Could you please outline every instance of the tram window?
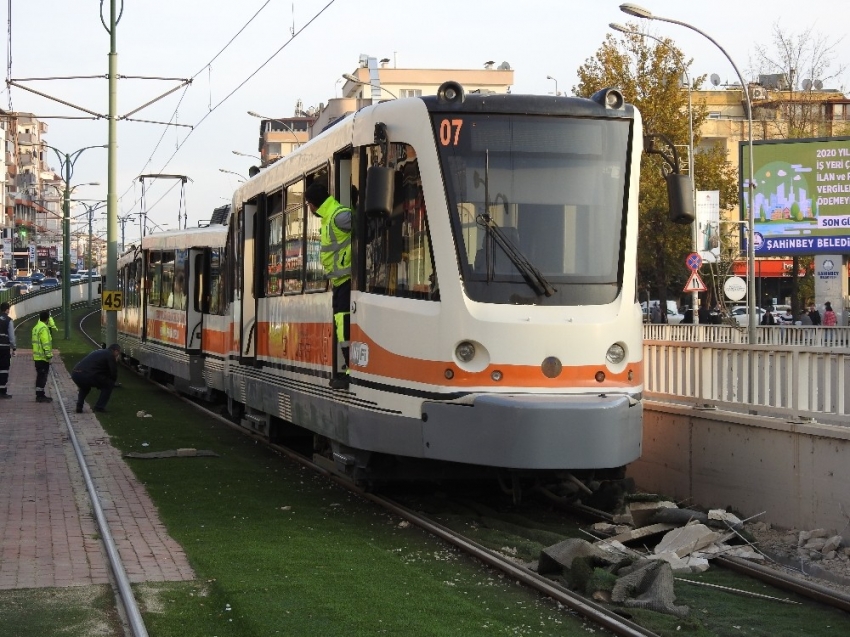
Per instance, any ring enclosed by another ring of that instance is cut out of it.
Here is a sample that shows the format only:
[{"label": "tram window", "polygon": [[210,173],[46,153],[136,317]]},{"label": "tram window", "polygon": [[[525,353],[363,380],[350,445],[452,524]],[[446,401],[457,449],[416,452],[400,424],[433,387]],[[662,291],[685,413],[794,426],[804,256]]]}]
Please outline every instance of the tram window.
[{"label": "tram window", "polygon": [[321,262],[321,220],[310,213],[307,217],[306,240],[306,287],[307,291],[323,291],[327,290],[328,283],[323,266]]},{"label": "tram window", "polygon": [[427,214],[417,156],[412,146],[402,143],[388,144],[388,158],[383,158],[379,146],[370,147],[369,165],[387,165],[395,170],[394,214],[391,220],[369,219],[369,235],[371,239],[366,248],[366,291],[393,296],[430,300],[439,300],[439,289],[434,268]]},{"label": "tram window", "polygon": [[142,259],[137,259],[134,263],[135,296],[134,303],[134,307],[141,307],[142,289],[141,284],[143,273]]},{"label": "tram window", "polygon": [[278,214],[269,219],[268,224],[268,239],[266,281],[266,296],[277,296],[282,294],[283,290],[282,272],[283,268],[283,214]]},{"label": "tram window", "polygon": [[175,255],[173,251],[163,251],[162,255],[161,272],[162,270],[161,281],[160,306],[169,308],[173,307],[173,303],[174,261]]},{"label": "tram window", "polygon": [[215,315],[224,315],[226,306],[224,283],[225,278],[222,266],[222,256],[223,250],[214,248],[210,252],[210,263],[208,281],[209,288],[208,297],[208,307],[204,309],[209,313]]},{"label": "tram window", "polygon": [[304,259],[303,250],[304,224],[305,210],[303,192],[304,194],[304,186],[302,181],[297,181],[286,188],[286,206],[283,219],[283,227],[285,238],[284,267],[283,271],[284,283],[284,290],[286,294],[300,293],[304,290],[303,283]]},{"label": "tram window", "polygon": [[161,267],[161,254],[158,250],[149,254],[147,285],[149,286],[148,305],[156,306],[160,305],[162,272]]},{"label": "tram window", "polygon": [[186,284],[188,260],[188,250],[177,250],[175,253],[175,266],[174,271],[173,294],[168,306],[175,309],[186,310]]}]

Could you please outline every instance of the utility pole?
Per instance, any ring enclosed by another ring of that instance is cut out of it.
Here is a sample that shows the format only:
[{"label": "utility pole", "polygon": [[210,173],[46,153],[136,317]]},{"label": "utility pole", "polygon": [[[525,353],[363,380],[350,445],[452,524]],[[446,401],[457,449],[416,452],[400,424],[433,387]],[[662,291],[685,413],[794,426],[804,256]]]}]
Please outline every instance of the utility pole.
[{"label": "utility pole", "polygon": [[[117,0],[110,0],[110,15],[108,31],[110,38],[108,81],[109,108],[108,115],[108,181],[107,204],[107,258],[106,291],[117,291],[117,263],[118,259],[117,240],[117,219],[118,215],[117,198],[117,92],[118,70],[117,37],[116,31],[119,16],[116,11]],[[118,343],[116,312],[106,312],[106,344]]]}]

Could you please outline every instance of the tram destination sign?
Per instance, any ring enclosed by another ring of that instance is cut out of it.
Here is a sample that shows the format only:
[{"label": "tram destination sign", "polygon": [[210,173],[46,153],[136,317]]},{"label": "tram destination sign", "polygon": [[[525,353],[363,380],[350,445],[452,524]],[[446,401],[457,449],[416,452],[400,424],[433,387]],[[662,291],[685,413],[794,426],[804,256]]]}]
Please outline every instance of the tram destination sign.
[{"label": "tram destination sign", "polygon": [[[850,254],[850,137],[753,141],[753,159],[755,176],[753,193],[755,252],[756,256],[814,255],[821,254]],[[742,220],[750,219],[747,190],[750,183],[748,141],[740,143],[739,165]],[[747,228],[742,224],[742,251],[746,250]]]}]

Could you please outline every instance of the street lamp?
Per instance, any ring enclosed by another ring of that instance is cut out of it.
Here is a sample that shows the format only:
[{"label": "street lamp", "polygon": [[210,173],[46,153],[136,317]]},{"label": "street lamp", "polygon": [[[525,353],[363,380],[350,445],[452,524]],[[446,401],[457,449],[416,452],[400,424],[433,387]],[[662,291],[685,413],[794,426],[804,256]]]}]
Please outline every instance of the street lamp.
[{"label": "street lamp", "polygon": [[253,111],[247,111],[247,115],[254,117],[264,120],[276,122],[282,125],[286,131],[290,133],[295,140],[296,144],[300,145],[301,143],[294,130],[291,125],[281,119],[268,117],[264,116]]},{"label": "street lamp", "polygon": [[[674,54],[685,76],[687,85],[689,127],[689,143],[688,147],[689,173],[692,183],[692,190],[694,198],[694,210],[696,210],[696,195],[694,171],[695,164],[694,147],[693,117],[691,87],[691,82],[687,67],[681,54],[661,39],[650,34],[632,30],[625,26],[617,23],[610,23],[608,27],[625,34],[633,34],[652,39],[666,47]],[[694,324],[698,324],[699,293],[695,291],[692,294],[691,305]],[[699,253],[699,244],[698,225],[694,222],[692,234],[693,252]]]},{"label": "street lamp", "polygon": [[230,174],[234,175],[241,178],[243,181],[247,181],[247,178],[240,174],[236,172],[220,168],[219,167],[219,171],[223,173]]},{"label": "street lamp", "polygon": [[351,74],[343,74],[342,78],[346,80],[360,85],[369,86],[373,88],[377,88],[384,91],[390,95],[394,99],[398,99],[398,96],[386,88],[379,84],[373,84],[369,82],[362,81],[357,78]]},{"label": "street lamp", "polygon": [[[42,183],[41,200],[42,204],[42,208],[44,208],[44,203],[48,201],[47,196],[45,193],[44,188],[53,188],[60,197],[64,194],[64,190],[55,184],[50,184]],[[78,184],[70,189],[72,194],[77,188],[81,188],[84,186],[99,186],[101,185],[99,181],[89,181],[83,184]],[[51,210],[50,212],[56,216],[60,219],[62,219]],[[46,213],[46,209],[42,209],[42,214]],[[38,244],[37,235],[36,237],[36,247]],[[38,234],[37,232],[38,228],[36,225],[36,235]]]},{"label": "street lamp", "polygon": [[558,90],[558,81],[555,77],[548,75],[545,77],[549,80],[550,80],[554,81],[555,85],[555,96],[559,96],[560,94]]},{"label": "street lamp", "polygon": [[256,160],[262,161],[262,159],[258,156],[253,155],[251,154],[243,153],[239,151],[233,150],[232,152],[234,155],[251,158],[258,159]]},{"label": "street lamp", "polygon": [[65,183],[63,197],[63,262],[62,295],[64,330],[64,340],[70,340],[70,196],[71,190],[70,183],[73,173],[74,165],[84,151],[93,148],[108,148],[107,145],[88,146],[71,153],[65,153],[47,144],[42,145],[55,151],[61,166],[64,170],[64,177]]},{"label": "street lamp", "polygon": [[85,207],[88,217],[88,299],[87,306],[90,307],[92,302],[92,230],[94,212],[107,202],[104,200],[91,205],[81,201],[77,202],[78,203]]},{"label": "street lamp", "polygon": [[[746,102],[748,126],[749,174],[747,183],[749,207],[747,217],[750,222],[747,227],[748,232],[747,251],[747,291],[748,325],[748,342],[752,345],[756,345],[755,274],[754,218],[754,185],[755,181],[752,133],[753,129],[751,100],[742,75],[732,59],[722,46],[704,32],[692,25],[678,20],[656,16],[646,9],[630,3],[620,5],[621,11],[636,17],[666,22],[690,29],[703,36],[715,45],[729,61],[738,76]],[[755,372],[753,362],[751,357],[749,367],[749,400],[752,401],[754,394]]]}]

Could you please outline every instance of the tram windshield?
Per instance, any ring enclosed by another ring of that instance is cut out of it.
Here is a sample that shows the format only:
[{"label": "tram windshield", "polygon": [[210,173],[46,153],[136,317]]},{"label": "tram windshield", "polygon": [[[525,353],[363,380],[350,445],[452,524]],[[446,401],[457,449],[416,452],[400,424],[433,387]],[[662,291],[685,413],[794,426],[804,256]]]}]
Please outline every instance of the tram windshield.
[{"label": "tram windshield", "polygon": [[436,113],[433,118],[466,293],[473,300],[490,303],[556,305],[579,305],[611,303],[620,291],[623,275],[624,241],[631,119],[584,119],[546,116],[459,114]]}]

